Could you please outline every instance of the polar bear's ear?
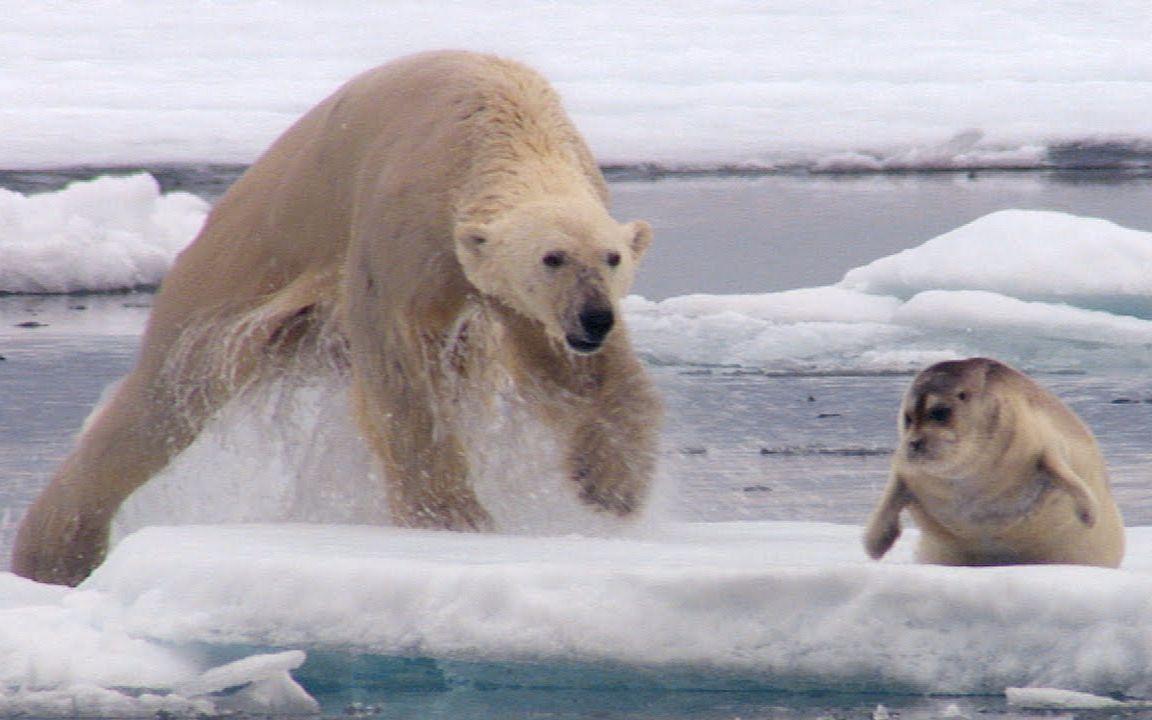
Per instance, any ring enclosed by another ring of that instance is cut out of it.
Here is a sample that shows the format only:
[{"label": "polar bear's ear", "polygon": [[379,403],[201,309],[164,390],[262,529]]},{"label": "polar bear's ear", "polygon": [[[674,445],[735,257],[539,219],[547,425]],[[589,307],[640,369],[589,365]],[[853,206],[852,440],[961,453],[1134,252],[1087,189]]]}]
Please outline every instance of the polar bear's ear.
[{"label": "polar bear's ear", "polygon": [[648,248],[653,238],[653,232],[649,223],[643,220],[637,220],[627,223],[625,226],[626,231],[631,235],[630,245],[635,259],[639,259]]},{"label": "polar bear's ear", "polygon": [[458,252],[466,252],[474,254],[479,254],[487,242],[487,235],[486,228],[482,225],[471,223],[464,223],[456,226],[454,233],[454,238]]}]

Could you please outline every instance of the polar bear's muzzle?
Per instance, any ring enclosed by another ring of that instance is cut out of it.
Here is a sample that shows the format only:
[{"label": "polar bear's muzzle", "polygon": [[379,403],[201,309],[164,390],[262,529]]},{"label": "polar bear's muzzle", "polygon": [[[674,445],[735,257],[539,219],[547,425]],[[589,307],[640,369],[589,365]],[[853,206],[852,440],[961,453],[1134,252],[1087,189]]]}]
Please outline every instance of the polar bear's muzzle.
[{"label": "polar bear's muzzle", "polygon": [[585,354],[593,353],[599,350],[615,322],[614,313],[611,307],[587,306],[577,315],[578,325],[578,330],[567,332],[565,338],[570,348],[578,353]]}]

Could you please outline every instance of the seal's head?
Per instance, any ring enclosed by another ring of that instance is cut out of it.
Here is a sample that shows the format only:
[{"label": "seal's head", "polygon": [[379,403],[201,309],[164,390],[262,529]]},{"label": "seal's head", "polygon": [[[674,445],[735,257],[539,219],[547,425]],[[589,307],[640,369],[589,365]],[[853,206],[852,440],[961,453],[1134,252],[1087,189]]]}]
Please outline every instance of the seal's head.
[{"label": "seal's head", "polygon": [[941,362],[922,371],[914,380],[903,401],[900,419],[901,444],[897,451],[898,459],[910,466],[944,477],[962,477],[980,458],[988,459],[989,443],[997,434],[1002,425],[1003,407],[995,387],[997,377],[1009,369],[996,361],[985,358],[971,358],[965,360]]}]

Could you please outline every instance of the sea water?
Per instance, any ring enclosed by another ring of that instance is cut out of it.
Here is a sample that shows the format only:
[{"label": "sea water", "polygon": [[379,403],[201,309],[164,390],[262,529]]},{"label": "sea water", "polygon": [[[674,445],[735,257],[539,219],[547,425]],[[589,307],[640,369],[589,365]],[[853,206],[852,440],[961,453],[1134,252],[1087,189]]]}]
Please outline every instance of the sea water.
[{"label": "sea water", "polygon": [[[668,493],[664,510],[677,521],[797,521],[859,527],[883,485],[896,435],[895,413],[914,364],[833,363],[799,368],[762,351],[746,363],[700,361],[657,343],[702,333],[714,345],[744,341],[749,319],[729,308],[699,327],[700,316],[680,311],[652,315],[642,303],[632,303],[638,314],[637,343],[668,406],[660,461]],[[830,177],[792,176],[688,178],[612,184],[616,212],[621,218],[646,217],[657,227],[657,238],[634,290],[649,303],[696,293],[763,293],[830,286],[849,270],[924,242],[995,210],[1022,206],[1111,218],[1128,228],[1152,230],[1146,207],[1148,180],[1023,174]],[[767,690],[757,682],[689,683],[694,692],[667,690],[662,681],[635,677],[626,669],[580,665],[563,668],[541,682],[528,682],[522,666],[435,662],[429,659],[373,657],[318,652],[296,674],[329,712],[349,711],[388,717],[631,717],[690,718],[868,716],[880,705],[905,717],[975,716],[986,711],[1006,712],[1002,700],[988,697],[928,698],[893,693],[893,686],[878,684],[882,695],[843,694],[837,684],[807,685],[803,694]],[[72,444],[76,430],[107,385],[130,368],[151,295],[137,294],[0,298],[0,464],[1,552],[7,556],[18,518]],[[1152,525],[1152,453],[1148,452],[1152,415],[1152,381],[1141,353],[1152,354],[1149,344],[1121,350],[1130,361],[1098,363],[1097,341],[1057,340],[1071,349],[1059,364],[1028,369],[1079,412],[1100,437],[1128,526]],[[794,354],[832,345],[853,328],[809,327],[803,320],[789,324]],[[1024,336],[1003,346],[1025,361],[1038,339]],[[898,354],[906,339],[883,333],[874,336],[889,354]],[[521,688],[498,680],[520,676]],[[223,184],[210,172],[207,185]]]}]

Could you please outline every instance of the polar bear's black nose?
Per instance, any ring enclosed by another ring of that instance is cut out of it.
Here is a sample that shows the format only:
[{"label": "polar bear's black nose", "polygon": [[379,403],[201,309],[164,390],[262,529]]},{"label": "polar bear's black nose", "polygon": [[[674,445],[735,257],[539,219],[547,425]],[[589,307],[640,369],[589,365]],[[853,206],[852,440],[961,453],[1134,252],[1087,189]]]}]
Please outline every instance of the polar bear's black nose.
[{"label": "polar bear's black nose", "polygon": [[588,340],[598,343],[602,341],[614,325],[614,315],[612,310],[596,308],[583,310],[579,316],[579,320]]}]

